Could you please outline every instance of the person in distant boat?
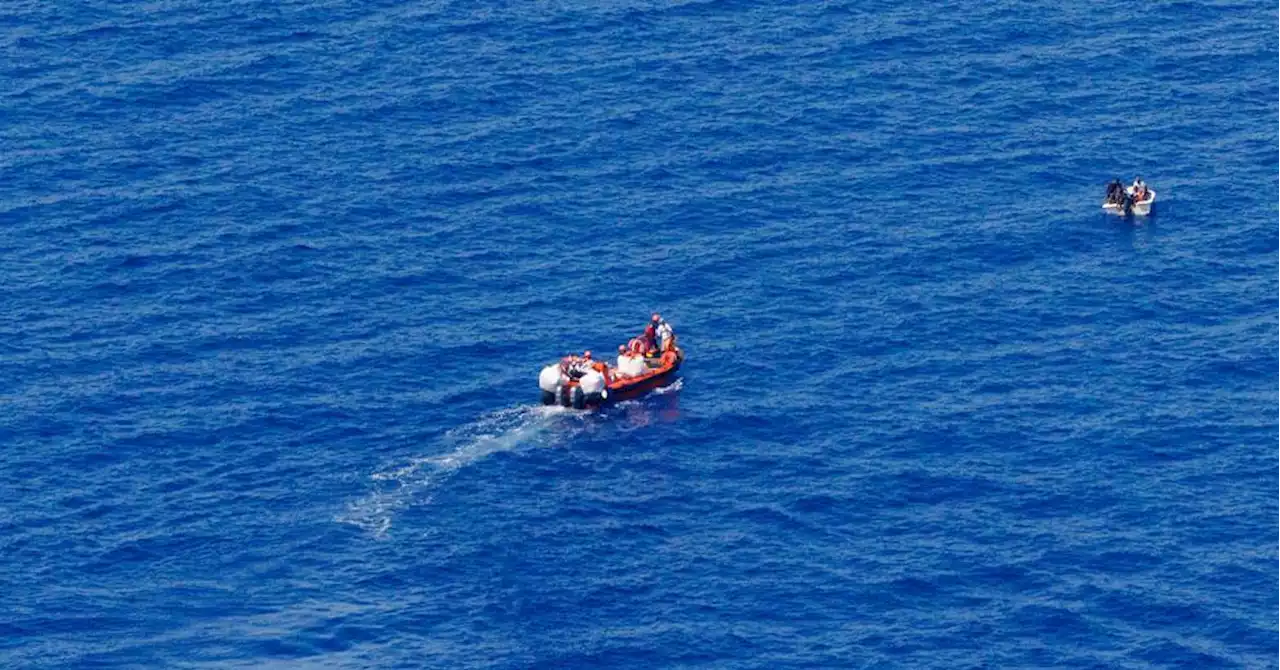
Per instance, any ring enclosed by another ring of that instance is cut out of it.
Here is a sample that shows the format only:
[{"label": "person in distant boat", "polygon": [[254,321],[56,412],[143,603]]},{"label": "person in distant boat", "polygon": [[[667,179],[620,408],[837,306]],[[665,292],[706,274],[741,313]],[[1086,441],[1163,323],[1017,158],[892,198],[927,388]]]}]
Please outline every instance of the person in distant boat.
[{"label": "person in distant boat", "polygon": [[1117,204],[1122,204],[1125,194],[1124,187],[1120,179],[1116,178],[1107,185],[1106,198],[1106,203]]},{"label": "person in distant boat", "polygon": [[1147,187],[1144,181],[1139,177],[1135,177],[1132,187],[1132,197],[1135,202],[1140,202],[1146,199],[1147,195]]}]

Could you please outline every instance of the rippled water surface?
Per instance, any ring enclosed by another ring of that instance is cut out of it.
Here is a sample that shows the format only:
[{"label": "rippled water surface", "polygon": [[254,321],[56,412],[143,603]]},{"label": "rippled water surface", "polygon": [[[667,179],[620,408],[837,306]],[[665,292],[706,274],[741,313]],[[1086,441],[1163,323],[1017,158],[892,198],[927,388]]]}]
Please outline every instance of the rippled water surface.
[{"label": "rippled water surface", "polygon": [[[4,667],[983,667],[1277,667],[1277,98],[1277,13],[1265,3],[549,2],[102,2],[12,2],[0,14],[0,659]],[[657,308],[674,324],[689,355],[679,383],[665,392],[588,415],[537,406],[536,370],[569,350],[610,351]],[[1154,217],[1127,221],[1099,212],[1104,182],[1137,174],[1159,192]]]}]

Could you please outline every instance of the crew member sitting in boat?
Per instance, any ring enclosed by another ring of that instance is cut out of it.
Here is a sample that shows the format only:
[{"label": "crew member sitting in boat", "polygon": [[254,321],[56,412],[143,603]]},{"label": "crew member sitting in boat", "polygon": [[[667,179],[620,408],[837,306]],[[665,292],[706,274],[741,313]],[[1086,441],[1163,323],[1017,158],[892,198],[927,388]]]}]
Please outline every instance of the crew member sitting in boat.
[{"label": "crew member sitting in boat", "polygon": [[642,376],[646,370],[643,361],[642,354],[634,353],[629,349],[627,345],[620,345],[615,374],[617,378],[624,378]]},{"label": "crew member sitting in boat", "polygon": [[580,357],[572,354],[564,357],[561,361],[560,367],[563,374],[571,379],[577,379],[581,377],[593,368],[592,352],[587,349]]},{"label": "crew member sitting in boat", "polygon": [[614,375],[614,370],[605,362],[593,362],[591,368],[602,375],[606,385],[612,382]]},{"label": "crew member sitting in boat", "polygon": [[639,336],[631,339],[626,346],[627,350],[634,355],[643,356],[648,354],[650,350],[649,344],[643,336]]}]

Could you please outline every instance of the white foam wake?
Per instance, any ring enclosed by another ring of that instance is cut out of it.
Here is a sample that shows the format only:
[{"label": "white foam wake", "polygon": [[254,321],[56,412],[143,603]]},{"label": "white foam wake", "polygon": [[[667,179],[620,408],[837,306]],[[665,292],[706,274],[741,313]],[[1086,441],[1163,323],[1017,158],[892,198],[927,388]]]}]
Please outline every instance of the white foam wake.
[{"label": "white foam wake", "polygon": [[673,383],[667,386],[655,389],[652,393],[655,395],[663,395],[674,392],[677,392],[681,390],[683,386],[683,377],[681,377],[676,379]]},{"label": "white foam wake", "polygon": [[337,520],[355,525],[379,536],[387,534],[397,512],[411,505],[429,503],[437,488],[459,470],[498,452],[558,444],[582,428],[587,414],[556,406],[524,406],[497,411],[442,435],[434,455],[422,457],[370,474],[374,488],[373,492],[351,503]]}]

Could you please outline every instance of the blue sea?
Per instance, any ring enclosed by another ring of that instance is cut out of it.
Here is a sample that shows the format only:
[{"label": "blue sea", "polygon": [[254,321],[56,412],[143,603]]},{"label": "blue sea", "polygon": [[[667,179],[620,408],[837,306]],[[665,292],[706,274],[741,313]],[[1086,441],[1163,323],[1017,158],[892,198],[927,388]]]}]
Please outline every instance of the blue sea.
[{"label": "blue sea", "polygon": [[[310,0],[15,1],[0,9],[0,666],[8,668],[1277,668],[1280,165],[1277,5],[1263,2],[868,2]],[[678,382],[658,393],[586,414],[538,404],[537,370],[571,351],[612,352],[656,311],[668,318],[688,355]],[[1138,175],[1159,194],[1151,217],[1104,216],[1104,184]]]}]

